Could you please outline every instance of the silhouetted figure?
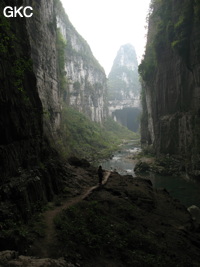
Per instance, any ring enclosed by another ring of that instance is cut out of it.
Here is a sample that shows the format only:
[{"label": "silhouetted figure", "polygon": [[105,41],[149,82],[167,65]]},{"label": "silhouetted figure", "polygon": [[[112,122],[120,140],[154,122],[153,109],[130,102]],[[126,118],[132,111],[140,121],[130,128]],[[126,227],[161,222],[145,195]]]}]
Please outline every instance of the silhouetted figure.
[{"label": "silhouetted figure", "polygon": [[100,185],[102,185],[103,175],[103,171],[102,166],[99,166],[98,170],[99,184]]}]

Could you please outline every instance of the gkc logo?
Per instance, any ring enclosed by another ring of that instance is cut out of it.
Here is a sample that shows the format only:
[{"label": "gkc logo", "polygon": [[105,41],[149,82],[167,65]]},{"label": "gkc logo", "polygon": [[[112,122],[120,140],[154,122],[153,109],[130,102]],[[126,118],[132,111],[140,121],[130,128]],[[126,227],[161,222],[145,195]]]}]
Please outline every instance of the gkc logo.
[{"label": "gkc logo", "polygon": [[18,8],[16,6],[12,7],[10,6],[8,6],[4,8],[3,13],[5,17],[18,17],[16,16],[25,17],[32,17],[33,13],[33,8],[30,6],[22,7],[24,6],[22,6]]}]

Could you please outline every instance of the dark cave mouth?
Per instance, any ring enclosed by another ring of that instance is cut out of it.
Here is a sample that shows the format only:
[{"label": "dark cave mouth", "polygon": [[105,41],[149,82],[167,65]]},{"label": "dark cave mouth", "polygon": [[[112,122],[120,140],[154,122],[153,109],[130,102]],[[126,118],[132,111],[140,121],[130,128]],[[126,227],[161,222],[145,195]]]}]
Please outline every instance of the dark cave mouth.
[{"label": "dark cave mouth", "polygon": [[141,109],[137,108],[122,108],[124,109],[116,110],[112,113],[112,115],[113,119],[122,125],[126,127],[130,130],[134,132],[136,132],[139,130]]}]

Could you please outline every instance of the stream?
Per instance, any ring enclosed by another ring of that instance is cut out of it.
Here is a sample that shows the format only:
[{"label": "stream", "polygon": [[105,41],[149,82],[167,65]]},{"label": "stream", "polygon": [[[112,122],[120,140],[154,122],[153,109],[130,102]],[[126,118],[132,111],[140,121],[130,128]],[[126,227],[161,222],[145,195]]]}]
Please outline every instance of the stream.
[{"label": "stream", "polygon": [[[161,176],[157,174],[152,173],[148,174],[144,174],[143,178],[147,178],[151,180],[154,188],[165,188],[169,192],[171,196],[177,199],[184,205],[187,207],[194,205],[200,207],[200,181],[195,180],[187,177],[187,176],[183,177],[175,176]],[[132,155],[141,151],[141,149],[136,145],[134,139],[125,144],[121,145],[118,151],[114,153],[113,157],[107,160],[100,162],[103,168],[107,170],[116,171],[123,176],[128,174],[133,176],[133,180],[136,176],[135,172],[134,174],[135,161],[128,158]]]}]

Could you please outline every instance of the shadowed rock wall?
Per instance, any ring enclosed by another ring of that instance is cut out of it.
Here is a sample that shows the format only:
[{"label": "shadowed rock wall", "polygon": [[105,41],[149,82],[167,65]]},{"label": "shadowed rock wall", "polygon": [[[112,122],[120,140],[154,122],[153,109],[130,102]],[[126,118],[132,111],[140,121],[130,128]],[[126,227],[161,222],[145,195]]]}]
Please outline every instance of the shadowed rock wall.
[{"label": "shadowed rock wall", "polygon": [[[0,19],[1,36],[0,43],[1,48],[0,51],[0,107],[0,183],[4,182],[5,178],[16,172],[19,167],[27,168],[28,166],[36,164],[40,159],[42,144],[42,137],[43,133],[42,124],[42,106],[37,92],[36,79],[32,67],[32,63],[30,55],[30,46],[26,29],[26,20],[19,18],[15,18],[9,19],[4,17],[1,12]],[[12,1],[1,1],[1,9],[6,5],[12,5]]]},{"label": "shadowed rock wall", "polygon": [[44,133],[51,141],[55,141],[58,137],[58,132],[60,128],[60,120],[61,122],[60,113],[61,113],[60,94],[57,66],[57,40],[56,23],[55,2],[54,0],[42,1],[36,1],[24,0],[25,4],[33,7],[34,11],[34,15],[30,18],[26,18],[26,26],[30,44],[31,50],[31,56],[33,63],[33,69],[36,77],[37,85],[37,90],[42,103],[43,109],[43,121]]},{"label": "shadowed rock wall", "polygon": [[163,1],[154,1],[149,20],[149,25],[148,40],[144,59],[139,68],[142,77],[144,81],[143,90],[143,114],[141,132],[143,145],[148,144],[152,144],[157,154],[161,153],[178,155],[185,159],[186,168],[192,167],[194,173],[198,175],[200,168],[200,121],[199,117],[200,111],[200,45],[200,31],[199,27],[200,17],[200,7],[198,1],[176,1],[172,0],[166,3]]}]

